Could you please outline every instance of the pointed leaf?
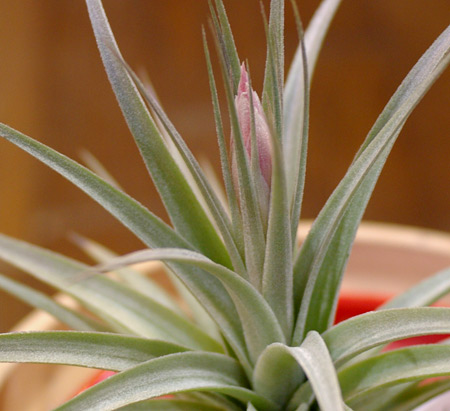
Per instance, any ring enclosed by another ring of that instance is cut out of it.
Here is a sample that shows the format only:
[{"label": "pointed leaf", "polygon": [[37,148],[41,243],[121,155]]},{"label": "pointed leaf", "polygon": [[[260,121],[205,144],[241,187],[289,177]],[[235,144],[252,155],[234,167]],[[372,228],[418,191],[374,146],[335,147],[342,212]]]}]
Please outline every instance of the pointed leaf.
[{"label": "pointed leaf", "polygon": [[278,404],[284,405],[289,399],[298,387],[305,379],[305,375],[300,365],[295,359],[287,346],[279,343],[275,343],[270,345],[262,352],[255,365],[252,380],[252,384],[256,392],[270,399]]},{"label": "pointed leaf", "polygon": [[[213,20],[219,24],[216,24],[216,31],[219,36],[220,42],[223,48],[223,53],[227,58],[226,60],[228,64],[232,79],[233,79],[234,91],[236,91],[238,86],[240,75],[240,62],[233,36],[224,5],[222,0],[215,0],[215,3],[217,11],[217,18]],[[211,7],[213,19],[216,15]]]},{"label": "pointed leaf", "polygon": [[174,225],[177,230],[200,251],[216,261],[225,265],[230,266],[228,254],[220,238],[205,213],[172,156],[148,111],[138,91],[123,65],[119,62],[115,56],[120,54],[100,0],[87,0],[87,5],[97,42],[107,74],[129,127],[141,152],[143,158]]},{"label": "pointed leaf", "polygon": [[191,175],[195,184],[204,200],[208,211],[212,217],[224,241],[226,247],[229,252],[235,270],[245,277],[246,273],[245,267],[231,233],[231,224],[225,211],[197,161],[176,129],[163,110],[154,96],[148,92],[140,80],[136,75],[121,57],[113,51],[113,55],[122,66],[130,77],[165,129],[168,137],[174,145],[180,154],[182,162],[184,160],[184,166]]},{"label": "pointed leaf", "polygon": [[[20,133],[5,125],[0,124],[0,136],[20,147],[59,173],[84,191],[117,218],[147,245],[151,247],[168,247],[193,248],[181,236],[176,233],[166,224],[131,197],[116,189],[82,166],[52,149]],[[171,264],[171,267],[178,276],[182,275],[184,283],[200,302],[219,326],[222,332],[244,364],[246,356],[242,330],[234,304],[221,282],[198,269]]]},{"label": "pointed leaf", "polygon": [[205,31],[203,31],[203,42],[208,74],[211,96],[216,127],[216,132],[220,156],[223,179],[227,196],[228,204],[230,210],[234,237],[241,255],[244,255],[244,243],[242,231],[242,222],[237,197],[233,185],[231,173],[229,156],[224,131],[217,90],[208,46]]},{"label": "pointed leaf", "polygon": [[240,206],[242,219],[246,266],[250,280],[257,289],[261,290],[262,275],[264,260],[265,238],[255,186],[252,176],[248,156],[245,147],[239,123],[237,110],[235,102],[235,95],[232,89],[230,75],[227,71],[226,58],[221,51],[218,38],[215,38],[216,46],[219,56],[230,118],[232,134],[234,138],[233,143],[232,155],[236,161],[237,177],[238,182],[235,188],[238,192]]},{"label": "pointed leaf", "polygon": [[263,103],[265,108],[270,107],[272,101],[281,96],[281,88],[284,78],[284,4],[285,0],[272,0],[270,3],[270,14],[267,35],[267,56],[265,70],[263,97]]},{"label": "pointed leaf", "polygon": [[[114,272],[125,284],[163,305],[180,315],[184,314],[180,307],[175,301],[174,296],[169,294],[166,289],[156,282],[152,280],[151,275],[146,268],[145,274],[128,267]],[[97,263],[104,263],[118,256],[118,255],[103,245],[81,235],[75,234],[71,237],[82,250],[86,254],[92,258]],[[163,269],[163,265],[159,265],[155,262],[154,269],[159,271]]]},{"label": "pointed leaf", "polygon": [[[431,46],[409,73],[378,119],[344,178],[329,199],[316,220],[303,245],[295,265],[295,276],[296,286],[294,295],[298,295],[302,299],[295,331],[294,343],[301,341],[306,332],[311,329],[325,331],[333,321],[340,281],[346,261],[346,257],[337,273],[333,261],[336,255],[348,256],[356,230],[381,170],[392,147],[408,116],[434,82],[450,62],[450,27],[448,27]],[[334,236],[341,229],[344,236]],[[329,269],[335,271],[332,279]],[[329,303],[325,306],[321,305],[324,301]]]},{"label": "pointed leaf", "polygon": [[[333,18],[342,0],[323,0],[317,9],[312,18],[305,33],[305,43],[307,55],[309,81],[311,80],[317,60],[320,51],[326,34],[329,28]],[[285,89],[285,102],[290,102],[297,92],[296,82],[295,78],[301,78],[303,69],[303,60],[301,44],[299,44],[287,77]]]},{"label": "pointed leaf", "polygon": [[293,225],[293,239],[297,228],[297,224],[300,213],[303,191],[306,166],[306,156],[308,140],[309,92],[310,84],[325,35],[342,0],[323,0],[313,16],[303,37],[300,23],[300,41],[288,74],[284,90],[284,149],[288,179],[289,196],[293,201],[292,221]]}]

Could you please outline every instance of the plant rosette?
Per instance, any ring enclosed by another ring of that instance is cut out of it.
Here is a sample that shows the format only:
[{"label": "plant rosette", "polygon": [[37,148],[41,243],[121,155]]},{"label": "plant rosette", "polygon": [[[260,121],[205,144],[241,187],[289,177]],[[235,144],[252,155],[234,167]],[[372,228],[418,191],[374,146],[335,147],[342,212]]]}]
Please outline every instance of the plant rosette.
[{"label": "plant rosette", "polygon": [[[1,275],[0,288],[53,315],[72,330],[0,334],[0,362],[62,364],[112,371],[116,373],[64,403],[57,410],[200,410],[295,411],[320,409],[324,411],[357,410],[409,410],[450,388],[450,344],[443,343],[403,347],[386,352],[385,346],[407,338],[450,334],[450,307],[429,307],[450,292],[450,271],[447,267],[385,303],[382,308],[333,324],[345,269],[360,221],[387,158],[409,115],[450,62],[450,27],[443,31],[409,72],[372,127],[347,172],[321,210],[300,246],[296,242],[305,178],[308,131],[310,83],[322,43],[340,0],[323,0],[304,33],[296,5],[292,2],[299,33],[299,46],[285,78],[284,63],[284,0],[271,0],[268,17],[262,15],[267,41],[263,88],[260,94],[253,89],[249,67],[238,54],[222,0],[211,2],[211,30],[221,72],[229,126],[224,123],[205,30],[203,40],[223,177],[223,191],[203,170],[152,92],[123,60],[100,0],[85,0],[105,70],[126,121],[171,221],[169,225],[127,194],[98,169],[92,170],[6,125],[0,123],[0,136],[31,154],[79,187],[132,231],[147,248],[121,257],[87,239],[77,237],[78,244],[98,262],[94,267],[4,235],[0,235],[0,258],[75,299],[81,309],[66,306],[26,286]],[[131,266],[157,260],[165,263],[177,294],[175,298],[152,279],[138,274]]]}]

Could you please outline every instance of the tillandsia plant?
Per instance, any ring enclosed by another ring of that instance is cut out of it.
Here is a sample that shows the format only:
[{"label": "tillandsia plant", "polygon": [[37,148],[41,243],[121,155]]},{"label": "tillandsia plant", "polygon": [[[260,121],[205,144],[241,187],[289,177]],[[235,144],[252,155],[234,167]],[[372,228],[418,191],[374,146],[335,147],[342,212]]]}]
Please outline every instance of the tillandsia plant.
[{"label": "tillandsia plant", "polygon": [[[78,300],[81,310],[70,309],[26,286],[0,276],[1,288],[50,313],[75,331],[8,333],[0,335],[0,361],[67,364],[113,371],[117,373],[68,401],[60,410],[260,410],[407,410],[450,388],[450,380],[438,377],[450,376],[450,344],[440,344],[383,350],[392,341],[428,334],[450,334],[450,308],[426,307],[450,291],[450,269],[444,270],[374,311],[333,325],[341,281],[358,225],[383,165],[409,114],[450,62],[450,26],[436,39],[403,81],[375,123],[345,175],[320,212],[301,247],[296,241],[296,231],[300,216],[306,164],[310,81],[322,42],[340,0],[323,0],[304,34],[294,1],[293,8],[299,30],[299,47],[284,81],[284,0],[271,0],[269,19],[262,13],[268,43],[262,94],[253,90],[249,65],[239,58],[222,0],[211,2],[211,29],[220,64],[231,130],[224,128],[206,34],[204,43],[226,198],[224,203],[149,88],[141,82],[121,57],[100,0],[86,0],[89,14],[106,71],[126,120],[170,218],[171,226],[102,177],[50,148],[1,123],[0,136],[30,153],[81,188],[139,237],[148,249],[118,257],[86,240],[80,240],[84,248],[97,256],[100,264],[93,267],[6,236],[0,236],[0,258]],[[134,272],[133,263],[162,260],[185,305],[151,280]],[[114,272],[113,278],[101,273]]]}]

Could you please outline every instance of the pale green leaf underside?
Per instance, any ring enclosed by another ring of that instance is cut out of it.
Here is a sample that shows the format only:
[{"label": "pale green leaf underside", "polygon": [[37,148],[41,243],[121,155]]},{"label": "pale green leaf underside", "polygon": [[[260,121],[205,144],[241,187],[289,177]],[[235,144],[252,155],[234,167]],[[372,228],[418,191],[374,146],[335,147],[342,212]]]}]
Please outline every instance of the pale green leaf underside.
[{"label": "pale green leaf underside", "polygon": [[[110,185],[94,174],[71,159],[7,126],[0,123],[0,135],[4,138],[20,147],[59,173],[77,186],[98,202],[126,226],[149,247],[168,247],[193,248],[167,225],[135,200]],[[201,303],[218,325],[241,359],[245,360],[244,346],[242,330],[234,304],[220,281],[197,269],[174,264],[170,266]]]},{"label": "pale green leaf underside", "polygon": [[324,341],[327,345],[334,362],[338,366],[360,353],[382,344],[406,338],[425,335],[450,334],[450,308],[424,307],[420,308],[401,308],[368,313],[352,318],[334,326],[323,334]]},{"label": "pale green leaf underside", "polygon": [[194,324],[170,310],[135,291],[104,276],[85,279],[80,278],[80,273],[84,272],[89,268],[78,262],[32,245],[0,235],[0,258],[31,274],[40,280],[48,283],[74,297],[80,301],[93,312],[119,331],[152,338],[162,338],[175,343],[181,343],[194,348],[222,352],[221,345],[195,326]]},{"label": "pale green leaf underside", "polygon": [[196,401],[185,400],[169,399],[153,399],[131,404],[130,405],[118,408],[117,411],[229,411],[225,408],[211,405]]},{"label": "pale green leaf underside", "polygon": [[42,363],[71,365],[117,371],[121,371],[137,365],[153,358],[181,352],[188,351],[188,348],[169,342],[115,334],[105,333],[67,331],[48,331],[46,332],[25,332],[0,334],[0,362]]},{"label": "pale green leaf underside", "polygon": [[437,301],[442,297],[450,293],[450,268],[447,268],[424,280],[407,291],[383,304],[379,309],[384,309],[419,306],[427,306]]},{"label": "pale green leaf underside", "polygon": [[311,404],[315,397],[322,411],[337,411],[344,410],[343,400],[335,369],[327,347],[322,338],[316,331],[310,331],[300,347],[289,347],[288,351],[303,369],[308,378],[307,382],[303,384],[293,397],[288,406],[289,411],[295,409],[302,403]]},{"label": "pale green leaf underside", "polygon": [[450,345],[425,345],[421,346],[410,347],[392,351],[361,361],[341,370],[338,375],[344,397],[351,407],[351,400],[356,400],[358,397],[378,388],[385,387],[410,381],[414,381],[441,376],[450,375]]},{"label": "pale green leaf underside", "polygon": [[93,29],[107,74],[122,111],[154,182],[176,229],[192,244],[203,253],[216,261],[229,266],[228,254],[222,242],[205,213],[195,195],[171,154],[145,105],[143,100],[124,66],[117,58],[120,53],[105,14],[100,0],[86,0]]},{"label": "pale green leaf underside", "polygon": [[245,387],[247,386],[245,375],[237,362],[223,355],[194,352],[185,352],[187,353],[174,354],[154,359],[111,377],[79,395],[59,408],[60,411],[87,409],[91,411],[103,411],[112,410],[130,403],[164,395],[192,391],[210,391],[226,394],[246,403],[251,402],[262,411],[275,409],[273,403],[257,395]]},{"label": "pale green leaf underside", "polygon": [[285,342],[284,336],[279,324],[273,312],[268,304],[262,297],[248,282],[232,271],[211,261],[204,256],[200,254],[186,250],[172,249],[143,250],[115,259],[100,268],[103,272],[120,267],[145,261],[155,260],[174,261],[193,265],[208,271],[222,281],[225,286],[234,300],[239,312],[251,358],[255,360],[261,351],[268,345],[274,342]]},{"label": "pale green leaf underside", "polygon": [[26,285],[20,283],[0,274],[0,289],[7,292],[12,295],[35,308],[45,311],[56,318],[64,324],[74,329],[82,331],[112,331],[109,327],[77,311],[71,309],[59,303],[52,298]]},{"label": "pale green leaf underside", "polygon": [[[327,202],[315,222],[303,246],[295,265],[296,286],[295,293],[301,300],[299,314],[295,330],[294,343],[298,343],[309,329],[324,331],[331,323],[334,312],[340,280],[345,263],[341,271],[333,274],[338,277],[331,279],[335,287],[328,287],[330,276],[327,267],[328,263],[334,270],[332,262],[336,254],[346,256],[350,250],[354,235],[374,186],[392,146],[409,115],[450,61],[450,26],[435,41],[416,64],[402,83],[385,108],[367,137],[349,170]],[[344,229],[347,235],[343,239],[333,235],[340,229]],[[327,310],[320,305],[327,301]],[[301,287],[306,277],[304,293]]]}]

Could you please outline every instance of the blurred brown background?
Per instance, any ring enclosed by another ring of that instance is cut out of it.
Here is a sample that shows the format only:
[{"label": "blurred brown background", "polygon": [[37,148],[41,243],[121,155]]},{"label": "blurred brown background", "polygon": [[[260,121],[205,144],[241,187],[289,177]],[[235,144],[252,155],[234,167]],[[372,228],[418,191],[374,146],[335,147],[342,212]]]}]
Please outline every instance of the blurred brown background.
[{"label": "blurred brown background", "polygon": [[[162,210],[124,122],[104,73],[91,30],[84,1],[68,0],[22,0],[0,2],[0,120],[77,159],[81,148],[87,148],[99,158],[129,193],[161,215]],[[347,168],[360,144],[386,102],[413,64],[450,21],[449,0],[426,1],[420,0],[344,1],[333,24],[318,64],[312,91],[309,160],[303,217],[313,218]],[[200,156],[208,156],[213,164],[219,165],[201,39],[201,25],[208,25],[207,0],[104,0],[105,7],[123,54],[133,68],[147,70],[166,109],[194,152]],[[450,73],[446,72],[432,89],[408,121],[382,175],[366,214],[366,219],[409,224],[450,231],[449,195],[450,121]],[[8,143],[0,140],[0,231],[78,257],[82,255],[68,240],[68,232],[75,231],[108,244],[118,252],[128,252],[142,245],[96,204],[53,172]],[[256,88],[260,89],[265,58],[264,37],[258,0],[227,0],[227,5],[241,57],[249,60]],[[28,309],[0,293],[0,330],[4,330]],[[297,37],[288,1],[286,57],[289,63],[297,44]],[[298,2],[305,25],[319,1],[302,0]],[[1,272],[25,277],[0,263]]]}]

